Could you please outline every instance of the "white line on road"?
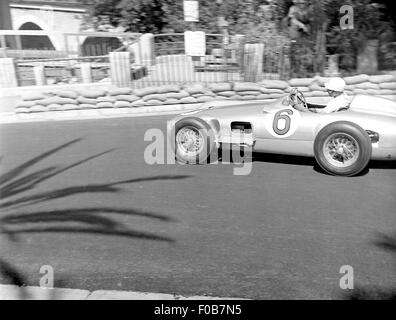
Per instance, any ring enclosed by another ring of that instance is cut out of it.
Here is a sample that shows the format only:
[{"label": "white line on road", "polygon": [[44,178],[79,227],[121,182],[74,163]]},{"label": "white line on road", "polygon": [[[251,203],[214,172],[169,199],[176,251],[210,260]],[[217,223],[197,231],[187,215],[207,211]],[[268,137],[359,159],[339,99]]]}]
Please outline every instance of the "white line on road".
[{"label": "white line on road", "polygon": [[144,292],[126,291],[104,290],[99,290],[91,292],[86,290],[63,288],[58,288],[50,289],[32,286],[27,286],[21,287],[14,285],[0,285],[0,300],[246,300],[241,298],[218,297],[206,296],[186,296],[173,294],[157,293]]}]

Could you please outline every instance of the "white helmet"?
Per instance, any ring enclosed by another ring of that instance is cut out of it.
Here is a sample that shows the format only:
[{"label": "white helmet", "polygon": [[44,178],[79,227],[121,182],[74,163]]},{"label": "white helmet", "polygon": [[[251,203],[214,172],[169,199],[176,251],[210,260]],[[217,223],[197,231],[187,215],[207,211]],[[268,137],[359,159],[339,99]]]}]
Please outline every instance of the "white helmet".
[{"label": "white helmet", "polygon": [[325,83],[325,88],[329,90],[340,92],[343,92],[345,89],[346,84],[345,82],[342,78],[336,77],[334,77],[329,80],[329,81]]}]

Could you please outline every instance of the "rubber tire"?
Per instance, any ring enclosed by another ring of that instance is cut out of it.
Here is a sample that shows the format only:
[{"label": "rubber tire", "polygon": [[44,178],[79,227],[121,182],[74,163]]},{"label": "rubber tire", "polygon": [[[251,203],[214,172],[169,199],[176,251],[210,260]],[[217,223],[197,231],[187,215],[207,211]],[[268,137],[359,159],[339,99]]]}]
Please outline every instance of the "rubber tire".
[{"label": "rubber tire", "polygon": [[[173,149],[175,153],[176,160],[181,163],[188,164],[201,164],[206,163],[216,146],[212,129],[206,122],[199,118],[186,118],[178,121],[175,125],[175,132],[174,139],[181,128],[186,126],[190,126],[194,127],[199,130],[204,136],[204,146],[202,149],[202,151],[193,157],[189,157],[179,151],[177,147],[176,140],[173,140]],[[206,156],[204,153],[206,149]]]},{"label": "rubber tire", "polygon": [[[367,133],[359,126],[350,122],[344,121],[339,121],[330,124],[321,129],[317,135],[314,142],[314,154],[317,162],[323,170],[332,175],[343,176],[355,176],[364,170],[367,166],[372,154],[372,146],[371,141]],[[338,168],[328,162],[323,154],[323,145],[328,136],[335,133],[345,133],[353,137],[357,142],[359,146],[360,152],[358,159],[353,165],[342,168]]]}]

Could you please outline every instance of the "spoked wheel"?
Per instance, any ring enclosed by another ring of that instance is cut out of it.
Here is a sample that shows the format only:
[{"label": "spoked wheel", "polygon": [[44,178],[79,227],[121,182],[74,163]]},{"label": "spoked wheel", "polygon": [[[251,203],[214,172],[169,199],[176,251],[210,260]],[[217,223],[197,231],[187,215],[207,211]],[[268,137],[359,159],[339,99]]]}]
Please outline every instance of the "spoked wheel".
[{"label": "spoked wheel", "polygon": [[200,164],[205,163],[215,148],[216,144],[214,139],[213,132],[208,124],[204,121],[198,118],[186,118],[177,122],[175,126],[175,132],[174,147],[176,160],[182,163],[193,164]]},{"label": "spoked wheel", "polygon": [[327,161],[333,165],[337,167],[347,167],[353,165],[358,159],[360,151],[359,144],[355,138],[350,135],[343,133],[335,133],[326,139],[323,145],[323,153]]},{"label": "spoked wheel", "polygon": [[180,153],[184,155],[184,157],[188,157],[195,156],[201,151],[204,146],[204,139],[203,135],[196,127],[190,126],[185,126],[178,131],[176,135],[176,141],[177,147]]},{"label": "spoked wheel", "polygon": [[352,123],[343,121],[339,121],[328,125],[319,132],[314,143],[314,149],[315,157],[319,165],[327,172],[333,175],[348,176],[356,175],[365,169],[371,157],[372,150],[371,141],[367,133],[360,127]]}]

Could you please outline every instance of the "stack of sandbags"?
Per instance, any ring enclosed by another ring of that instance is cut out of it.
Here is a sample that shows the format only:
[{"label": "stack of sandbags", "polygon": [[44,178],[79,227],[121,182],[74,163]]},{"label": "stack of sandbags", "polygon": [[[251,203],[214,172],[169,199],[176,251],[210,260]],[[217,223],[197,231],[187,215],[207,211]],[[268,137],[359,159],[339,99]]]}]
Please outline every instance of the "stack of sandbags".
[{"label": "stack of sandbags", "polygon": [[[108,90],[96,89],[61,90],[47,93],[27,93],[15,108],[17,113],[30,112],[57,111],[81,109],[116,108],[127,108],[164,105],[201,103],[216,100],[261,100],[278,99],[290,91],[292,87],[298,88],[307,97],[328,97],[324,85],[330,78],[316,76],[312,78],[296,78],[288,81],[274,80],[264,80],[258,83],[244,82],[238,82],[232,83],[228,82],[204,84],[174,85],[152,86],[139,89],[123,88],[113,88]],[[346,93],[350,95],[365,94],[379,96],[387,96],[396,100],[396,78],[391,75],[381,75],[369,76],[363,74],[344,78],[346,82]]]},{"label": "stack of sandbags", "polygon": [[[345,92],[349,95],[364,94],[368,95],[383,96],[389,95],[392,96],[396,95],[396,80],[394,76],[390,75],[375,75],[371,76],[364,74],[359,75],[344,77],[346,84]],[[287,82],[292,87],[297,87],[307,97],[317,97],[328,96],[324,84],[331,78],[316,76],[313,78],[292,79]],[[286,88],[286,92],[290,92],[290,88]]]},{"label": "stack of sandbags", "polygon": [[262,91],[261,93],[262,86],[256,83],[248,82],[238,82],[234,84],[234,90],[237,94],[237,97],[243,100],[253,100],[257,99],[259,95],[261,95]]},{"label": "stack of sandbags", "polygon": [[[211,101],[217,96],[212,90],[202,84],[190,84],[192,85],[187,85],[183,87],[183,92],[196,99],[197,102],[200,103]],[[220,92],[222,91],[218,91],[216,92]]]},{"label": "stack of sandbags", "polygon": [[396,80],[394,76],[390,75],[375,75],[371,76],[365,75],[359,75],[352,77],[346,77],[345,80],[347,84],[347,89],[353,91],[353,94],[362,94],[383,96],[384,95],[396,95]]},{"label": "stack of sandbags", "polygon": [[307,97],[308,97],[312,96],[310,86],[313,85],[314,85],[315,81],[313,78],[293,78],[288,81],[289,86],[290,87],[286,89],[286,92],[290,92],[291,88],[296,88],[301,92]]},{"label": "stack of sandbags", "polygon": [[17,103],[15,111],[17,113],[39,112],[47,111],[46,107],[42,106],[43,105],[38,105],[37,101],[41,101],[47,97],[48,96],[42,93],[32,92],[31,93],[27,93],[23,96],[22,100]]},{"label": "stack of sandbags", "polygon": [[105,105],[104,103],[107,103],[107,106],[110,107],[121,108],[132,107],[132,103],[140,99],[140,98],[135,95],[132,94],[132,90],[129,88],[117,88],[113,89],[109,89],[108,91],[108,95],[104,97],[101,97],[97,98],[98,102],[102,103],[103,108]]},{"label": "stack of sandbags", "polygon": [[261,94],[257,96],[257,99],[277,99],[284,95],[288,90],[289,90],[290,86],[286,81],[278,80],[263,80],[258,83],[261,87]]},{"label": "stack of sandbags", "polygon": [[17,105],[16,112],[34,112],[55,111],[59,111],[77,109],[79,104],[77,100],[78,96],[76,92],[72,91],[61,91],[57,94],[51,93],[29,93],[24,95],[22,101]]},{"label": "stack of sandbags", "polygon": [[211,97],[210,101],[217,100],[237,99],[236,95],[237,95],[233,88],[234,84],[229,82],[224,82],[220,83],[212,83],[208,85],[208,91],[205,93],[211,95]]}]

